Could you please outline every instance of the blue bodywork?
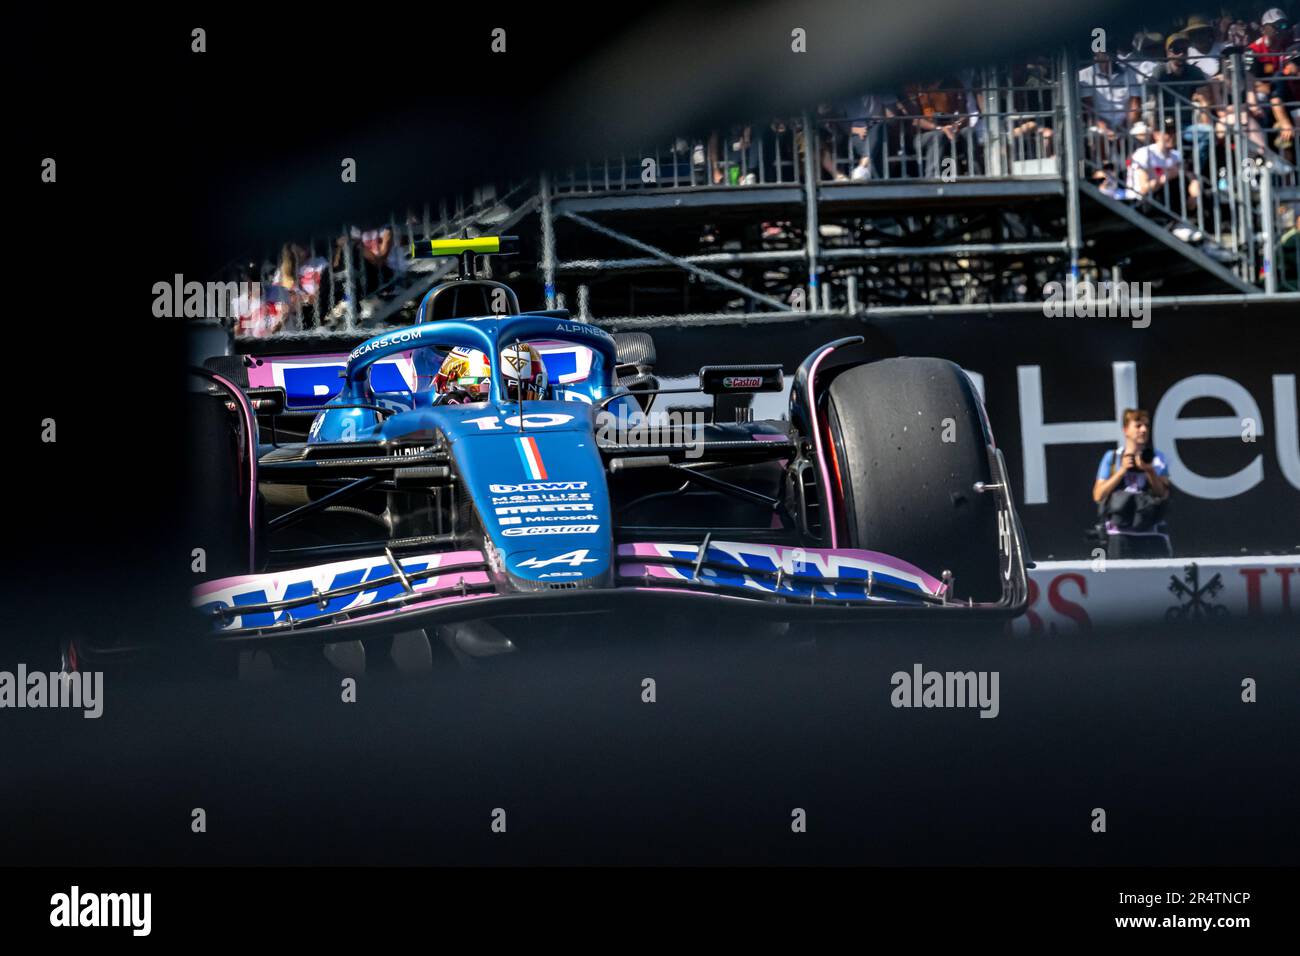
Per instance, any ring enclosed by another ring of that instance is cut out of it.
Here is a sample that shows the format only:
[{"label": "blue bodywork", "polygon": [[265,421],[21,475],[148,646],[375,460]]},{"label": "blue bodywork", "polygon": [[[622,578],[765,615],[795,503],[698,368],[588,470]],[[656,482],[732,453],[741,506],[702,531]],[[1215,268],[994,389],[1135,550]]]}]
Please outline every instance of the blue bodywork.
[{"label": "blue bodywork", "polygon": [[[516,586],[527,588],[567,582],[605,582],[611,577],[612,523],[603,462],[596,444],[595,418],[599,403],[622,390],[613,382],[617,351],[612,336],[597,327],[569,319],[563,311],[432,322],[384,333],[358,346],[348,356],[341,390],[312,423],[309,443],[381,441],[406,446],[440,442],[449,449],[457,475],[474,504],[489,542]],[[369,370],[384,359],[402,352],[413,352],[420,380],[431,380],[449,346],[476,348],[494,358],[514,341],[555,340],[584,346],[592,351],[591,371],[585,380],[551,388],[567,400],[526,401],[522,406],[505,394],[503,376],[495,370],[488,401],[453,405],[433,405],[438,396],[432,387],[407,394],[408,409],[385,417],[371,408],[347,407],[374,403],[381,398],[372,387]],[[640,409],[630,392],[609,404],[616,416],[622,403],[629,415]]]}]

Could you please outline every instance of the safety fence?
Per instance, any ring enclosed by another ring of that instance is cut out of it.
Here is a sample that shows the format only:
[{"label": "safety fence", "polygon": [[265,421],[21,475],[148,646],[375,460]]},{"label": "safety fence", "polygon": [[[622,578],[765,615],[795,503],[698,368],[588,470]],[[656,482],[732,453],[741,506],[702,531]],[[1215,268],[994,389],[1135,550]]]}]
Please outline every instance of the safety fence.
[{"label": "safety fence", "polygon": [[[250,282],[257,294],[236,304],[236,332],[247,337],[318,331],[348,332],[392,320],[447,269],[442,260],[408,261],[404,252],[413,240],[501,232],[550,199],[606,194],[802,187],[813,233],[819,220],[816,206],[840,189],[881,185],[1055,181],[1076,198],[1089,182],[1105,199],[1124,205],[1231,270],[1240,280],[1265,292],[1300,290],[1300,248],[1296,225],[1300,199],[1295,130],[1300,126],[1300,100],[1286,96],[1295,86],[1258,76],[1241,53],[1225,51],[1208,77],[1178,59],[1097,56],[1092,64],[1079,65],[1068,55],[965,71],[944,81],[909,85],[896,94],[873,93],[836,108],[826,103],[795,117],[780,117],[672,138],[669,142],[569,167],[498,189],[487,185],[470,196],[361,226],[347,225],[336,234],[287,243],[273,256],[236,258],[218,279]],[[996,253],[1080,254],[1078,214],[1065,241],[938,244],[910,251],[910,257]],[[713,258],[807,260],[810,277],[817,276],[816,254],[828,262],[884,255],[885,249],[817,248],[809,247],[678,257],[698,268],[724,265]],[[554,300],[553,233],[544,213],[540,245],[548,301]],[[809,307],[831,309],[828,284],[817,289],[814,277]],[[764,223],[779,239],[784,225]]]},{"label": "safety fence", "polygon": [[[958,81],[908,86],[898,95],[870,94],[843,109],[824,104],[802,115],[676,137],[668,143],[559,170],[550,176],[555,195],[614,193],[635,190],[691,190],[816,184],[818,195],[829,196],[842,184],[1063,179],[1071,186],[1085,176],[1107,197],[1122,202],[1233,270],[1243,281],[1269,292],[1300,289],[1300,244],[1296,240],[1298,190],[1295,129],[1300,125],[1300,101],[1285,94],[1294,87],[1248,70],[1247,57],[1235,52],[1216,59],[1215,76],[1196,75],[1162,61],[1101,57],[1082,69],[1067,57],[963,72]],[[1071,169],[1064,137],[1074,137],[1077,165]]]},{"label": "safety fence", "polygon": [[413,241],[495,232],[517,218],[534,202],[535,182],[525,180],[500,192],[492,185],[477,190],[469,197],[439,202],[436,215],[429,203],[400,217],[392,212],[386,221],[362,226],[346,225],[330,236],[312,235],[304,241],[287,241],[275,255],[247,255],[231,260],[218,276],[219,281],[245,283],[248,291],[231,303],[231,323],[236,336],[257,338],[276,337],[321,331],[349,333],[360,328],[378,326],[402,309],[450,267],[445,260],[409,260],[407,253]]}]

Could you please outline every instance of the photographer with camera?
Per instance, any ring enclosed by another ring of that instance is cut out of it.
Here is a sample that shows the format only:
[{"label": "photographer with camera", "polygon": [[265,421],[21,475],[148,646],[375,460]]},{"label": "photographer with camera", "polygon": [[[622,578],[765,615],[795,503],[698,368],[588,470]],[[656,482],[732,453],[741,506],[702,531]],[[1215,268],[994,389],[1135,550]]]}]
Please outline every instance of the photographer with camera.
[{"label": "photographer with camera", "polygon": [[1112,558],[1167,556],[1172,552],[1162,523],[1171,490],[1165,457],[1151,444],[1150,413],[1142,409],[1126,409],[1123,416],[1124,444],[1107,452],[1101,461],[1092,492],[1106,536],[1108,556]]}]

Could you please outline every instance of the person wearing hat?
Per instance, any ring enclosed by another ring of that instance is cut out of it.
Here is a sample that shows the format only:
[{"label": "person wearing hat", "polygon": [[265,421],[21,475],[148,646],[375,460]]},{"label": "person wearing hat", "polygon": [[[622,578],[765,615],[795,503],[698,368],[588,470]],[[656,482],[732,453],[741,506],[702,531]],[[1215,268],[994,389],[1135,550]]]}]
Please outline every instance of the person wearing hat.
[{"label": "person wearing hat", "polygon": [[1220,57],[1224,44],[1216,39],[1216,29],[1205,17],[1195,14],[1190,16],[1181,33],[1188,40],[1189,46],[1188,59],[1191,64],[1201,69],[1208,77],[1215,78],[1220,74]]},{"label": "person wearing hat", "polygon": [[1248,47],[1255,55],[1255,69],[1258,75],[1269,77],[1280,71],[1286,56],[1285,51],[1293,41],[1291,24],[1285,13],[1279,8],[1273,8],[1265,12],[1261,19],[1262,35]]},{"label": "person wearing hat", "polygon": [[1148,118],[1156,128],[1168,122],[1175,124],[1175,135],[1179,136],[1183,127],[1193,122],[1192,108],[1190,102],[1194,92],[1203,87],[1210,87],[1209,93],[1212,103],[1216,95],[1210,78],[1198,67],[1188,62],[1190,43],[1183,33],[1174,33],[1165,40],[1166,60],[1151,75],[1149,83],[1154,92],[1154,102],[1150,105],[1152,115]]},{"label": "person wearing hat", "polygon": [[1131,46],[1131,53],[1121,55],[1116,58],[1144,80],[1149,79],[1155,69],[1159,66],[1163,56],[1164,34],[1142,30],[1134,35]]}]

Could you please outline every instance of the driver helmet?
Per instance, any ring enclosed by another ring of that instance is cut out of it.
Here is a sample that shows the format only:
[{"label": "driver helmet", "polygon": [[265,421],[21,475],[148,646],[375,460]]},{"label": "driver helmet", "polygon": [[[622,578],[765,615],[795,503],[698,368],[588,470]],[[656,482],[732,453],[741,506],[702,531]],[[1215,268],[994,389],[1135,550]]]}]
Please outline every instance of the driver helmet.
[{"label": "driver helmet", "polygon": [[505,392],[508,400],[519,400],[521,389],[523,400],[542,400],[547,396],[548,380],[546,369],[540,354],[531,344],[519,343],[507,346],[500,353],[502,374],[505,380]]},{"label": "driver helmet", "polygon": [[487,400],[489,393],[491,367],[486,354],[481,351],[458,346],[451,349],[443,361],[438,373],[434,377],[434,386],[437,392],[441,394],[460,389],[465,391],[478,400]]}]

